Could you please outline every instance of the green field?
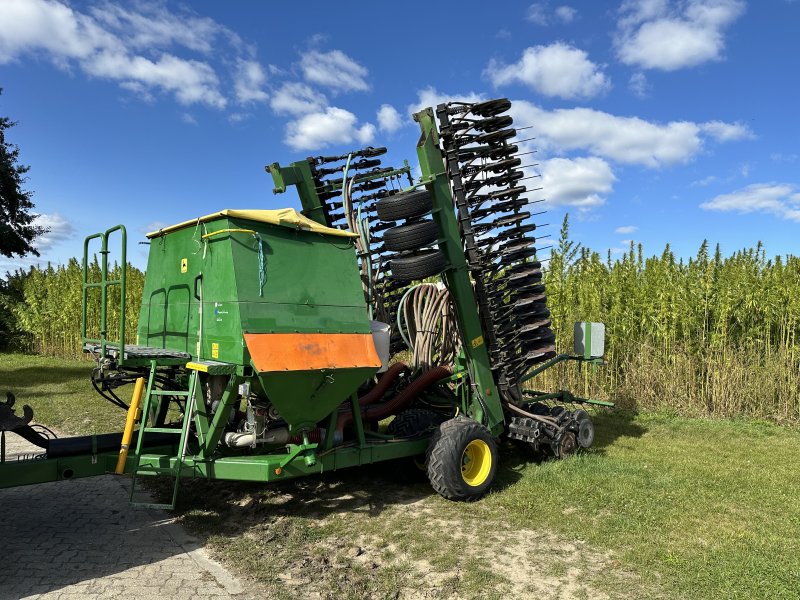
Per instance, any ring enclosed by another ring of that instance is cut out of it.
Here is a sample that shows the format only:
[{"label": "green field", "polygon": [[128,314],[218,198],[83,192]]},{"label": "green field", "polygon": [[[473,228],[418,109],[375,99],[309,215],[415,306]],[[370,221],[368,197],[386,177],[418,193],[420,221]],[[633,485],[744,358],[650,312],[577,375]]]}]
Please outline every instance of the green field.
[{"label": "green field", "polygon": [[[604,413],[596,415],[597,441],[592,451],[565,461],[538,464],[517,447],[505,443],[497,481],[491,493],[478,503],[460,504],[442,500],[424,483],[400,483],[393,475],[394,465],[384,464],[268,486],[222,482],[186,481],[181,492],[179,511],[186,526],[205,538],[211,553],[257,583],[267,597],[289,598],[315,593],[324,598],[405,597],[490,597],[735,598],[797,598],[800,587],[800,488],[796,470],[800,460],[800,430],[761,422],[693,420],[665,414]],[[87,379],[91,364],[17,355],[0,355],[0,390],[10,389],[35,409],[38,421],[72,434],[119,429],[125,413],[94,397]]]}]

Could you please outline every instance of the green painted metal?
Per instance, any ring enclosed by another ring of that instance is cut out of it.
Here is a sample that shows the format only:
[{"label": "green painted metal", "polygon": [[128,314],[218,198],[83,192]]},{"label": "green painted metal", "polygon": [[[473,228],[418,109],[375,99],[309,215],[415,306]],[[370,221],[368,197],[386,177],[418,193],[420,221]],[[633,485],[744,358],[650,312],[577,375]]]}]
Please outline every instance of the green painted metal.
[{"label": "green painted metal", "polygon": [[[250,354],[243,340],[243,333],[371,333],[353,245],[349,239],[238,218],[221,217],[214,220],[167,233],[152,239],[138,332],[138,342],[146,346],[187,352],[200,361],[215,361],[251,368]],[[372,367],[333,368],[328,371],[257,372],[259,384],[255,389],[264,391],[293,430],[314,427],[317,421],[325,417],[378,369]]]},{"label": "green painted metal", "polygon": [[[328,225],[325,215],[323,204],[318,194],[342,190],[342,183],[324,183],[320,189],[316,188],[309,160],[294,162],[283,168],[276,162],[264,167],[272,176],[274,184],[273,193],[285,193],[289,186],[295,186],[303,208],[302,214],[324,225]],[[382,172],[378,174],[362,173],[358,175],[358,182],[365,182],[379,178],[407,176],[409,185],[413,185],[410,165],[405,159],[403,167]]]},{"label": "green painted metal", "polygon": [[[181,464],[185,457],[190,425],[193,421],[194,407],[199,398],[199,405],[205,405],[198,382],[197,371],[193,371],[190,379],[185,412],[181,428],[173,429],[148,425],[149,419],[155,422],[154,413],[151,409],[154,397],[159,405],[162,395],[183,395],[183,391],[154,390],[153,385],[156,372],[156,364],[152,364],[145,392],[142,414],[142,421],[133,458],[134,466],[131,472],[132,476],[130,499],[131,504],[138,507],[174,509],[176,504],[181,474]],[[174,434],[179,436],[177,457],[175,465],[165,469],[141,464],[144,437],[146,433]],[[173,476],[173,491],[170,503],[143,503],[134,501],[137,476],[143,474],[167,474]]]},{"label": "green painted metal", "polygon": [[489,355],[485,344],[476,300],[453,207],[454,203],[450,189],[450,182],[439,146],[438,134],[432,109],[428,108],[413,115],[423,132],[416,148],[422,173],[422,179],[433,198],[433,219],[438,225],[443,236],[439,241],[439,248],[445,254],[450,266],[443,276],[453,299],[467,365],[474,383],[469,414],[478,421],[485,421],[493,434],[499,435],[504,429],[504,415],[496,383],[490,367]]},{"label": "green painted metal", "polygon": [[[82,314],[81,335],[83,344],[92,343],[100,344],[102,356],[106,356],[106,349],[108,342],[108,325],[107,321],[108,301],[108,291],[111,286],[120,286],[120,320],[118,333],[117,344],[121,345],[125,343],[126,299],[127,245],[127,235],[125,227],[121,224],[108,229],[104,232],[91,235],[85,238],[84,243],[82,279]],[[87,310],[89,289],[100,289],[101,306],[99,338],[88,338]],[[108,279],[108,256],[110,251],[108,246],[109,236],[118,230],[121,234],[120,278],[115,280]],[[101,243],[101,280],[97,282],[88,282],[88,276],[89,272],[88,265],[90,242],[95,239],[99,239]]]},{"label": "green painted metal", "polygon": [[[371,333],[352,244],[348,239],[247,220],[223,217],[194,227],[189,227],[152,239],[138,332],[138,342],[146,346],[187,352],[199,360],[213,360],[249,366],[249,356],[242,342],[242,333]],[[230,232],[203,239],[204,235],[225,229],[248,229],[257,233]],[[260,276],[259,244],[264,258],[264,273]]]},{"label": "green painted metal", "polygon": [[[125,473],[130,474],[138,469],[140,475],[175,473],[180,463],[180,478],[195,477],[218,479],[271,482],[362,465],[380,461],[416,456],[424,453],[427,448],[428,438],[387,443],[382,440],[372,443],[366,443],[361,447],[337,447],[334,451],[315,453],[313,464],[307,464],[305,460],[285,460],[291,454],[295,458],[315,448],[317,444],[299,445],[290,445],[288,451],[266,454],[257,454],[230,456],[219,456],[212,460],[202,460],[189,455],[179,462],[179,446],[175,445],[148,449],[147,453],[127,458]],[[0,489],[70,479],[81,478],[113,473],[118,456],[117,451],[64,458],[17,461],[3,463]],[[275,472],[280,467],[281,473]]]},{"label": "green painted metal", "polygon": [[359,368],[346,368],[259,373],[258,376],[265,391],[275,404],[282,416],[290,425],[292,431],[315,427],[316,423],[325,418],[355,390],[377,371],[377,367],[361,367]]},{"label": "green painted metal", "polygon": [[323,205],[318,196],[310,166],[307,160],[292,162],[288,167],[281,167],[278,162],[265,166],[266,171],[271,174],[274,183],[273,194],[284,193],[290,185],[295,185],[303,207],[302,214],[319,223],[327,225]]}]

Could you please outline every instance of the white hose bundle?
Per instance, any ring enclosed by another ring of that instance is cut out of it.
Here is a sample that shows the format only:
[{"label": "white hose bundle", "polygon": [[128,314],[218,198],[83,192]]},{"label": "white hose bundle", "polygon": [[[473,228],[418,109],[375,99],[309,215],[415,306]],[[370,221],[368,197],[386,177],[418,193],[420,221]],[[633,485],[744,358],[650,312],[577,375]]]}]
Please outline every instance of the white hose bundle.
[{"label": "white hose bundle", "polygon": [[397,320],[398,331],[412,352],[412,367],[426,371],[437,366],[452,366],[459,346],[459,337],[456,324],[453,319],[454,313],[449,292],[442,282],[435,283],[422,283],[409,288],[401,299],[398,307]]}]

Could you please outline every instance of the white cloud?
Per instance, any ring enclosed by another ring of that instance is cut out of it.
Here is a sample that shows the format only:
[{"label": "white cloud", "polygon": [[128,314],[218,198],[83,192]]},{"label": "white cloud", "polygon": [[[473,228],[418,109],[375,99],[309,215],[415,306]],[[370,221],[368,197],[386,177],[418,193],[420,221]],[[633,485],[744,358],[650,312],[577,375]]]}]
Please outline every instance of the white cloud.
[{"label": "white cloud", "polygon": [[629,90],[637,97],[641,99],[647,97],[650,89],[650,86],[644,73],[640,72],[636,72],[631,77],[629,81]]},{"label": "white cloud", "polygon": [[367,69],[339,50],[335,50],[325,53],[315,50],[310,50],[302,55],[300,65],[306,81],[341,91],[366,91],[370,87],[366,80],[368,73]]},{"label": "white cloud", "polygon": [[381,131],[391,133],[399,129],[404,124],[399,112],[392,106],[388,104],[382,104],[377,113],[378,126]]},{"label": "white cloud", "polygon": [[583,150],[621,163],[638,164],[653,168],[690,161],[702,149],[704,132],[702,126],[690,121],[676,121],[664,124],[650,122],[637,117],[623,117],[587,108],[559,109],[548,111],[522,99],[513,103],[511,111],[517,125],[531,125],[536,134],[540,147],[564,151]]},{"label": "white cloud", "polygon": [[219,81],[215,72],[211,66],[199,61],[182,59],[170,54],[163,54],[156,62],[143,56],[134,56],[121,52],[101,50],[83,63],[84,70],[91,75],[121,81],[124,87],[133,91],[148,91],[153,88],[173,93],[180,104],[188,105],[199,103],[218,108],[224,108],[227,102],[218,89]]},{"label": "white cloud", "polygon": [[547,11],[547,3],[533,3],[528,8],[526,14],[526,20],[535,24],[542,26],[546,26],[549,21]]},{"label": "white cloud", "polygon": [[273,93],[271,104],[272,110],[279,114],[283,114],[300,115],[320,111],[327,106],[327,99],[323,94],[300,82],[290,82],[282,85],[277,91]]},{"label": "white cloud", "polygon": [[540,26],[547,26],[551,24],[555,21],[559,21],[563,23],[571,23],[575,18],[577,11],[575,8],[565,5],[558,6],[551,12],[547,2],[538,2],[530,5],[526,12],[526,20]]},{"label": "white cloud", "polygon": [[606,202],[606,196],[613,190],[613,183],[616,179],[609,164],[598,157],[579,157],[574,159],[560,158],[553,158],[542,162],[539,168],[542,176],[542,183],[543,191],[550,205],[566,205],[576,207],[580,210],[584,211],[601,206]]},{"label": "white cloud", "polygon": [[239,59],[238,66],[234,86],[236,97],[240,103],[257,102],[265,102],[269,97],[263,88],[267,80],[267,76],[259,63],[253,60],[243,60]]},{"label": "white cloud", "polygon": [[699,204],[702,209],[724,212],[736,212],[740,214],[747,214],[756,212],[773,214],[781,218],[793,221],[800,222],[800,195],[793,184],[775,183],[766,183],[752,184],[744,188],[728,194],[719,195],[709,201]]},{"label": "white cloud", "polygon": [[692,181],[691,184],[692,187],[705,187],[709,185],[718,181],[719,180],[718,176],[710,175],[706,177],[699,180]]},{"label": "white cloud", "polygon": [[725,45],[723,31],[744,12],[745,4],[740,0],[684,0],[672,8],[665,0],[626,0],[620,10],[619,31],[615,41],[617,55],[624,64],[639,66],[644,69],[659,69],[669,71],[695,66],[713,60],[721,60]]},{"label": "white cloud", "polygon": [[240,123],[246,120],[252,116],[250,113],[244,112],[233,112],[227,116],[229,122],[235,124]]},{"label": "white cloud", "polygon": [[486,99],[484,95],[474,92],[459,93],[453,94],[442,93],[430,86],[417,92],[418,99],[415,104],[409,105],[408,110],[409,115],[415,113],[428,107],[432,107],[434,111],[439,104],[450,102],[458,102],[473,103],[482,101]]},{"label": "white cloud", "polygon": [[708,135],[721,142],[735,141],[745,139],[752,139],[755,137],[752,131],[745,125],[738,122],[734,123],[728,123],[720,121],[710,121],[700,125],[701,129]]},{"label": "white cloud", "polygon": [[110,30],[115,30],[126,39],[126,47],[140,49],[162,48],[176,44],[201,53],[208,54],[212,51],[216,40],[222,36],[238,46],[241,42],[236,34],[207,17],[200,17],[189,11],[181,8],[181,15],[170,12],[165,5],[159,2],[134,2],[135,10],[131,10],[123,6],[105,2],[89,10],[94,19]]},{"label": "white cloud", "polygon": [[[3,0],[0,4],[0,65],[30,55],[48,60],[59,68],[70,70],[76,66],[90,76],[112,81],[148,101],[154,100],[157,93],[171,94],[183,105],[201,104],[220,109],[227,105],[218,74],[204,57],[223,53],[231,57],[234,92],[241,101],[265,100],[265,93],[260,87],[265,81],[263,70],[249,56],[252,52],[235,33],[211,19],[199,16],[190,9],[181,6],[169,7],[166,3],[144,0],[129,4],[100,3],[84,12],[56,0]],[[174,49],[202,54],[202,60],[181,56]]]},{"label": "white cloud", "polygon": [[586,52],[561,42],[557,42],[548,46],[538,46],[526,48],[519,62],[508,65],[504,65],[492,59],[487,67],[486,73],[495,87],[516,82],[525,84],[537,92],[547,96],[555,96],[567,99],[582,98],[590,98],[610,88],[610,82],[599,66],[589,60]]},{"label": "white cloud", "polygon": [[287,124],[285,142],[295,150],[315,150],[329,145],[346,144],[357,142],[363,145],[369,143],[375,136],[375,126],[369,123],[359,126],[355,115],[349,111],[336,107],[329,107],[323,111],[307,114]]},{"label": "white cloud", "polygon": [[555,13],[556,17],[560,19],[563,23],[568,23],[572,22],[577,14],[577,10],[569,6],[563,5],[556,8]]},{"label": "white cloud", "polygon": [[34,220],[34,225],[49,229],[49,231],[36,238],[34,244],[39,252],[43,254],[51,250],[54,245],[72,238],[75,234],[75,228],[69,221],[60,214],[56,212],[51,214],[40,214]]},{"label": "white cloud", "polygon": [[189,113],[185,112],[181,114],[181,119],[184,123],[192,125],[196,125],[199,123],[198,122],[194,116]]},{"label": "white cloud", "polygon": [[633,225],[629,225],[625,226],[621,226],[616,228],[614,232],[618,234],[629,234],[633,233],[638,230],[638,227]]}]

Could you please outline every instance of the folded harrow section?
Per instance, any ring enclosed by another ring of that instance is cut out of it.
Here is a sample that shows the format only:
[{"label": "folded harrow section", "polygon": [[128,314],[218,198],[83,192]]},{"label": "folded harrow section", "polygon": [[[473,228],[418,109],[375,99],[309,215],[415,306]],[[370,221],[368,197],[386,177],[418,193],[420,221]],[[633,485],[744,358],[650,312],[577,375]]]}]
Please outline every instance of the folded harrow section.
[{"label": "folded harrow section", "polygon": [[517,134],[510,114],[511,102],[505,98],[477,103],[451,103],[438,105],[436,113],[466,257],[473,276],[479,311],[492,366],[501,390],[517,395],[516,384],[532,366],[555,356],[555,344],[542,276],[541,262],[537,258],[537,224],[532,220],[541,213],[531,212],[530,206],[544,200],[529,200],[529,194],[542,188],[529,189],[524,181],[538,176],[526,176],[523,160],[519,146],[511,141]]}]

